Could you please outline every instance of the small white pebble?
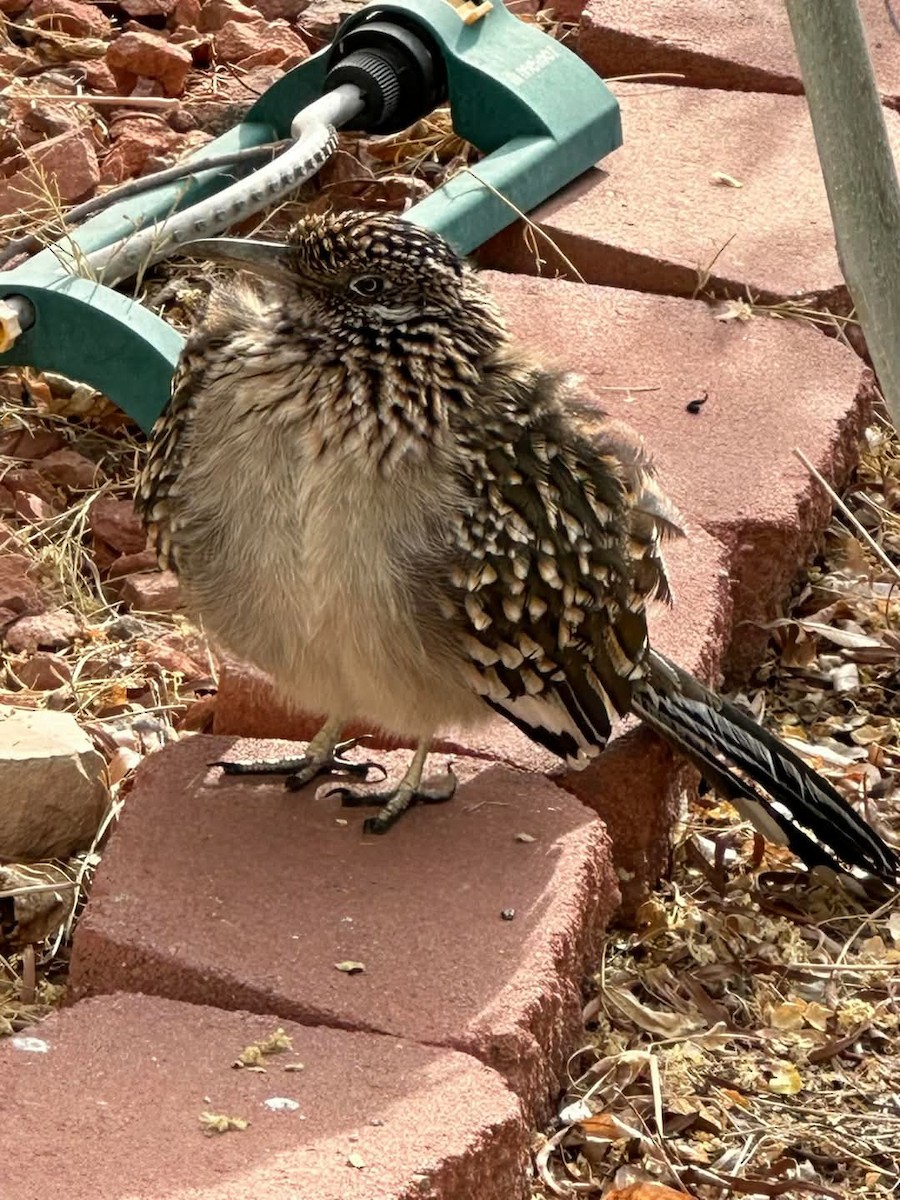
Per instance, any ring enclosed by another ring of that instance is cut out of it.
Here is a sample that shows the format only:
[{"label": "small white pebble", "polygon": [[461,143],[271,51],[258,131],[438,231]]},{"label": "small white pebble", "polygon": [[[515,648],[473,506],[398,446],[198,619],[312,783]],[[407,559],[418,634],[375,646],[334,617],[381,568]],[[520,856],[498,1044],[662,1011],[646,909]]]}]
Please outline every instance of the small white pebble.
[{"label": "small white pebble", "polygon": [[591,1116],[593,1111],[589,1104],[583,1098],[563,1107],[559,1113],[559,1120],[565,1125],[576,1123],[584,1120]]},{"label": "small white pebble", "polygon": [[31,1036],[20,1036],[11,1039],[11,1044],[14,1049],[34,1053],[47,1053],[50,1049],[50,1044],[42,1039]]},{"label": "small white pebble", "polygon": [[295,1111],[300,1107],[299,1102],[289,1098],[276,1096],[268,1098],[263,1102],[265,1107],[273,1111]]}]

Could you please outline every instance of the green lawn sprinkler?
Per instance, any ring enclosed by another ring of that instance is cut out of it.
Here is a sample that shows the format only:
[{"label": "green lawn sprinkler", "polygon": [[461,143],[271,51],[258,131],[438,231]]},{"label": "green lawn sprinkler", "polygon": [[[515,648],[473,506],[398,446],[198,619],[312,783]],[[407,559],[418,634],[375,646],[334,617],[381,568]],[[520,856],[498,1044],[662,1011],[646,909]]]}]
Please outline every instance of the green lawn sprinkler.
[{"label": "green lawn sprinkler", "polygon": [[[345,21],[333,43],[275,83],[249,111],[244,121],[190,158],[193,174],[113,205],[15,269],[0,273],[0,365],[26,365],[88,383],[108,396],[147,430],[168,402],[171,379],[184,339],[164,321],[114,287],[193,240],[214,236],[290,194],[322,167],[336,147],[337,128],[383,134],[403,130],[448,100],[454,131],[484,154],[475,167],[460,172],[405,214],[405,218],[442,234],[462,253],[468,253],[622,144],[618,104],[601,79],[575,55],[533,25],[519,21],[500,3],[447,0],[375,0]],[[291,144],[270,163],[235,180],[235,168],[204,166],[213,160],[288,137]]]}]

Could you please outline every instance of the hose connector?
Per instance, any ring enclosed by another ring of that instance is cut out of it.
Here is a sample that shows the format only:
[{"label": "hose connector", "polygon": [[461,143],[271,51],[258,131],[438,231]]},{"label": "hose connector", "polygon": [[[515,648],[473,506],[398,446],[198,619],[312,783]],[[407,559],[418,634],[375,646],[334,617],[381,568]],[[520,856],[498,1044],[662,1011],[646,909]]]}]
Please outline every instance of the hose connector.
[{"label": "hose connector", "polygon": [[445,100],[447,95],[446,75],[442,55],[426,31],[413,22],[403,23],[393,15],[376,12],[370,18],[360,22],[351,18],[346,32],[339,31],[332,48],[323,90],[327,92],[343,84],[351,83],[358,87],[364,98],[364,105],[359,115],[346,128],[381,134],[394,133],[410,126]]}]

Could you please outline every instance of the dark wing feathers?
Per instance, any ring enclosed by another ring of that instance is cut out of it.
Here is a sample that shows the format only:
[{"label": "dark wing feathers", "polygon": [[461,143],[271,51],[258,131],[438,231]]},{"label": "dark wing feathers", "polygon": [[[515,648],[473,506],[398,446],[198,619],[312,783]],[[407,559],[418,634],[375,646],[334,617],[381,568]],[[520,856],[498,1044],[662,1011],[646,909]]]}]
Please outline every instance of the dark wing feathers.
[{"label": "dark wing feathers", "polygon": [[682,750],[721,793],[733,801],[768,839],[786,844],[809,867],[821,865],[833,868],[856,867],[886,878],[895,878],[900,870],[900,859],[829,783],[781,741],[734,706],[714,694],[657,652],[652,653],[649,685],[635,698],[634,709],[645,721]]},{"label": "dark wing feathers", "polygon": [[614,720],[630,710],[634,688],[643,675],[647,644],[644,602],[651,596],[669,594],[659,543],[675,524],[639,448],[608,437],[589,442],[567,425],[545,374],[530,381],[535,395],[545,391],[550,398],[543,410],[537,404],[531,423],[522,427],[519,409],[505,418],[488,407],[486,420],[495,419],[492,436],[470,444],[464,469],[472,504],[461,520],[460,539],[464,557],[456,577],[473,641],[472,682],[484,699],[537,742],[578,766],[598,753],[608,739]]}]

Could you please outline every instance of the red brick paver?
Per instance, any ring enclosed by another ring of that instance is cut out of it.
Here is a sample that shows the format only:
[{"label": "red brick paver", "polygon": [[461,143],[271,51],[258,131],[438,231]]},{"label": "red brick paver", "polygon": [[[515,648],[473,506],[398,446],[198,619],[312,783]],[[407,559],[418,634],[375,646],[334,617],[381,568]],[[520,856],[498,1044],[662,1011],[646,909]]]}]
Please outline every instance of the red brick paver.
[{"label": "red brick paver", "polygon": [[[564,16],[573,18],[575,8],[584,8],[578,40],[578,52],[604,77],[669,71],[684,77],[676,82],[689,86],[800,94],[802,85],[785,5],[779,0],[744,0],[711,7],[709,0],[618,0],[592,0],[586,5],[574,5],[570,2],[564,5]],[[900,97],[900,39],[892,27],[883,0],[859,0],[878,81],[886,102],[896,106]]]},{"label": "red brick paver", "polygon": [[[804,97],[617,84],[626,143],[593,169],[532,212],[531,218],[552,240],[537,239],[541,268],[519,221],[486,245],[477,256],[484,264],[527,273],[576,277],[551,244],[555,243],[588,282],[687,296],[702,291],[752,296],[767,302],[782,298],[813,296],[839,310],[849,306],[834,247],[832,225]],[[900,154],[900,114],[885,113],[894,150]],[[741,185],[731,187],[723,175]]]},{"label": "red brick paver", "polygon": [[[618,900],[604,827],[586,808],[544,779],[481,760],[457,759],[460,786],[453,802],[411,813],[384,838],[362,836],[360,811],[341,810],[336,799],[285,791],[282,780],[233,780],[206,765],[227,751],[234,740],[197,737],[154,755],[145,765],[97,876],[89,908],[77,931],[70,976],[74,996],[119,990],[149,992],[216,1006],[266,1012],[310,1024],[383,1032],[419,1042],[466,1050],[503,1073],[530,1113],[545,1113],[567,1057],[580,1037],[580,980],[595,960],[600,934]],[[378,754],[397,779],[409,756]],[[366,964],[363,974],[346,974],[334,965],[347,960]]]},{"label": "red brick paver", "polygon": [[[467,1055],[375,1035],[293,1025],[269,1016],[229,1012],[142,996],[117,996],[86,1001],[20,1036],[0,1041],[0,1155],[3,1165],[2,1200],[31,1200],[50,1195],[75,1200],[370,1200],[524,1200],[528,1136],[516,1100],[496,1074]],[[265,1073],[234,1069],[232,1063],[247,1046],[271,1035],[281,1024],[294,1043],[291,1051],[264,1058]],[[200,1114],[208,1112],[250,1121],[246,1130],[204,1137]],[[284,1065],[298,1063],[302,1070],[287,1072]]]}]

